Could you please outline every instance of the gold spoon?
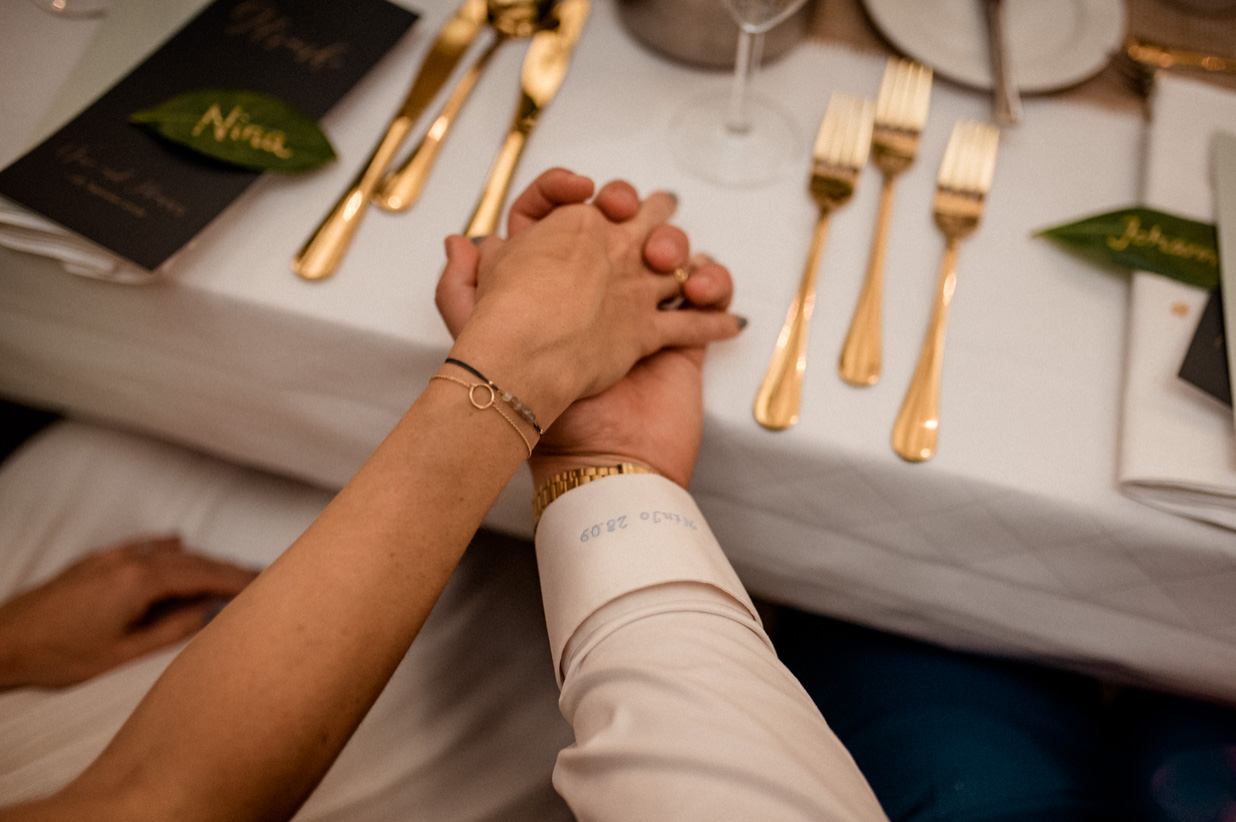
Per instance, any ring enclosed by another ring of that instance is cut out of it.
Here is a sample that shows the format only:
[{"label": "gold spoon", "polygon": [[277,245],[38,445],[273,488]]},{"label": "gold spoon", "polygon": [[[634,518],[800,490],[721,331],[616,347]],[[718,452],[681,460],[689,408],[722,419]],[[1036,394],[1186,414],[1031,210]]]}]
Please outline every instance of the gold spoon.
[{"label": "gold spoon", "polygon": [[410,209],[418,199],[441,147],[458,114],[494,53],[508,40],[529,37],[554,19],[550,12],[553,6],[553,0],[488,0],[488,21],[495,35],[488,47],[464,74],[425,136],[400,168],[384,177],[372,197],[378,206],[387,211],[398,212]]}]

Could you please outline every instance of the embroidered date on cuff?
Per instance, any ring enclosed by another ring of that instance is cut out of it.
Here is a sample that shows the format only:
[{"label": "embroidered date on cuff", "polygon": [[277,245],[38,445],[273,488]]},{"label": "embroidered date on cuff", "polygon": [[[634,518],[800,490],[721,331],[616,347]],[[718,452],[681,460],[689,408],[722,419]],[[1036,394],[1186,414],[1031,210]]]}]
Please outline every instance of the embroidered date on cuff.
[{"label": "embroidered date on cuff", "polygon": [[578,542],[585,543],[598,540],[608,534],[640,527],[672,527],[683,528],[693,531],[699,530],[695,519],[675,512],[656,510],[647,510],[632,514],[624,514],[592,524],[581,532]]}]

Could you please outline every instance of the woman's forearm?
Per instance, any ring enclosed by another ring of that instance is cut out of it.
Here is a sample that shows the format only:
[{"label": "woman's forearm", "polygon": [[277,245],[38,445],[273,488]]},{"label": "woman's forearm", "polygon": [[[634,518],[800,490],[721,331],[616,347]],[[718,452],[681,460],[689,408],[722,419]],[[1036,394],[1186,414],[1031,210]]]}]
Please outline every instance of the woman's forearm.
[{"label": "woman's forearm", "polygon": [[[0,819],[276,819],[290,817],[329,767],[414,639],[481,519],[529,450],[499,411],[476,406],[465,386],[434,380],[386,441],[308,531],[220,615],[172,664],[97,762],[59,796]],[[673,215],[673,198],[663,193],[648,197],[633,214],[613,222],[595,206],[569,199],[526,228],[506,240],[492,237],[479,246],[451,237],[438,298],[456,342],[452,351],[531,407],[546,428],[576,399],[600,394],[629,372],[638,360],[666,348],[697,347],[738,333],[734,318],[719,311],[659,311],[658,305],[682,291],[675,278],[659,275],[645,264],[644,247]]]},{"label": "woman's forearm", "polygon": [[[88,807],[98,819],[114,808],[128,819],[272,819],[289,817],[308,796],[364,716],[414,639],[486,511],[527,454],[522,440],[493,410],[474,410],[463,387],[435,380],[364,466],[300,539],[212,622],[167,670],[97,762],[44,810],[75,807],[76,818]],[[142,796],[141,808],[125,808],[127,796]]]}]

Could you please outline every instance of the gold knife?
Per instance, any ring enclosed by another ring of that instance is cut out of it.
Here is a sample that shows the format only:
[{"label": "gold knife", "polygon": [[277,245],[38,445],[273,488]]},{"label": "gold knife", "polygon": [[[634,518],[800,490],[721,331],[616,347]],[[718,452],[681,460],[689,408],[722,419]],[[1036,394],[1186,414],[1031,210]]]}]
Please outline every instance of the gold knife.
[{"label": "gold knife", "polygon": [[1167,47],[1137,39],[1128,39],[1125,46],[1126,55],[1138,63],[1153,68],[1182,68],[1229,74],[1236,74],[1236,58]]},{"label": "gold knife", "polygon": [[487,19],[486,0],[465,0],[453,15],[443,24],[404,101],[362,170],[292,261],[292,270],[304,279],[317,281],[328,277],[336,271],[354,235],[376,186],[418,118],[445,83]]},{"label": "gold knife", "polygon": [[573,51],[590,11],[589,0],[562,0],[556,8],[557,28],[539,31],[532,38],[521,72],[521,99],[511,126],[488,174],[482,195],[464,234],[470,238],[492,234],[496,231],[514,171],[527,139],[540,113],[552,100],[565,77]]}]

